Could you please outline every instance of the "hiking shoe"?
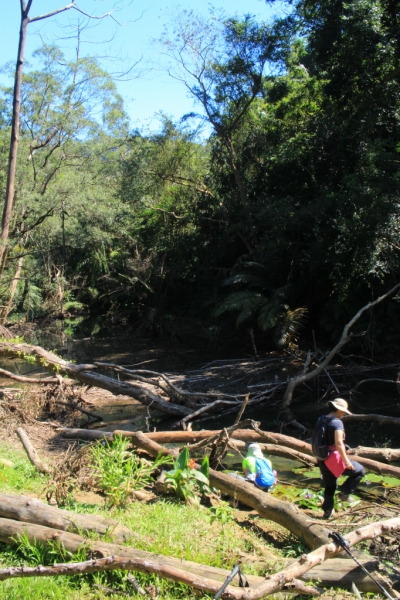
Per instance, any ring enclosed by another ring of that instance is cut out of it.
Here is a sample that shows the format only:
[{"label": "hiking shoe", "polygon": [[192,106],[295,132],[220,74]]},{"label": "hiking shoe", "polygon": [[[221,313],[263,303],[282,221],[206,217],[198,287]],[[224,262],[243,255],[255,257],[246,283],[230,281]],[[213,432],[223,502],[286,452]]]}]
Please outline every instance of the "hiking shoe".
[{"label": "hiking shoe", "polygon": [[334,513],[334,509],[330,509],[332,510],[325,510],[322,518],[327,520],[331,518]]},{"label": "hiking shoe", "polygon": [[345,494],[342,492],[340,492],[338,496],[341,501],[345,502],[349,502],[350,500],[350,496],[349,494]]}]

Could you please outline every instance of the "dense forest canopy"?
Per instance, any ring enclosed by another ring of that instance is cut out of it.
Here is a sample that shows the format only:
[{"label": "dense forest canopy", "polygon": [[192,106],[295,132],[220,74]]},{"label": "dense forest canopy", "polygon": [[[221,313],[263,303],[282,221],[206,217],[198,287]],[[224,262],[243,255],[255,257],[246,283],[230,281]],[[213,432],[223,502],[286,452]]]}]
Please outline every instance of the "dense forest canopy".
[{"label": "dense forest canopy", "polygon": [[[40,69],[25,69],[22,91],[21,142],[10,241],[1,266],[2,320],[28,314],[29,318],[55,311],[84,310],[125,320],[168,331],[172,318],[184,315],[211,325],[222,320],[261,332],[259,336],[283,348],[296,345],[301,325],[334,339],[347,320],[361,307],[398,281],[399,258],[400,72],[400,7],[394,0],[288,1],[284,16],[265,24],[251,17],[227,18],[213,13],[208,21],[193,13],[182,11],[159,42],[165,68],[196,99],[199,110],[175,123],[162,114],[159,132],[131,131],[113,80],[94,58],[77,56],[68,61],[57,46],[39,48]],[[365,347],[385,351],[400,347],[399,304],[395,301],[376,310],[359,328],[367,331],[360,343]],[[4,197],[10,127],[10,89],[2,88],[0,100],[0,188]]]}]

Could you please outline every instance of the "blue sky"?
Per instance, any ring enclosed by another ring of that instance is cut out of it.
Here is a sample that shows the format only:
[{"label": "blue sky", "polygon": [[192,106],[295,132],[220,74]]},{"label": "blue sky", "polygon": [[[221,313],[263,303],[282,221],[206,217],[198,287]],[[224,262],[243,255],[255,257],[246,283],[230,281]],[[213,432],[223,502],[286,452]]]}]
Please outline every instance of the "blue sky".
[{"label": "blue sky", "polygon": [[[180,6],[187,10],[193,9],[207,14],[210,6],[223,10],[229,15],[249,13],[255,15],[261,20],[269,20],[278,7],[273,10],[267,6],[264,0],[216,0],[211,3],[201,0],[187,0],[183,3],[163,0],[127,0],[123,9],[115,14],[116,18],[125,24],[120,28],[110,19],[103,20],[86,34],[92,43],[84,45],[84,53],[91,54],[116,56],[117,61],[103,60],[103,65],[110,71],[119,71],[143,57],[138,69],[147,63],[158,59],[158,49],[153,40],[161,35],[165,25],[170,22],[171,11]],[[128,81],[117,81],[118,90],[124,99],[125,107],[130,117],[132,127],[157,128],[157,119],[154,115],[161,111],[178,120],[183,114],[194,111],[195,106],[182,85],[165,75],[155,71],[150,71],[135,79]],[[26,52],[26,60],[30,60],[33,51],[41,45],[41,37],[47,42],[57,41],[66,52],[71,52],[76,44],[75,39],[63,39],[72,35],[66,26],[77,19],[78,14],[71,10],[55,17],[29,25]],[[20,0],[7,0],[7,11],[3,11],[2,32],[0,40],[0,64],[16,60],[20,13]],[[109,11],[113,6],[112,0],[77,0],[77,5],[88,13],[99,15]],[[68,0],[33,0],[30,16],[41,15],[68,4]],[[0,78],[0,83],[5,83],[5,78]],[[121,64],[121,58],[126,59]]]}]

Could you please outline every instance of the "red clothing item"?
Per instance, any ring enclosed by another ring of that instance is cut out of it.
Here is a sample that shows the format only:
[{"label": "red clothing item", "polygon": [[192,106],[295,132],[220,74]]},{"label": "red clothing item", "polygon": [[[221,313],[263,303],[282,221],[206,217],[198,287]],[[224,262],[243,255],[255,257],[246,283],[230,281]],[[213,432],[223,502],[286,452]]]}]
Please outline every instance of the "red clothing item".
[{"label": "red clothing item", "polygon": [[346,465],[335,446],[333,446],[330,452],[328,458],[324,462],[327,467],[332,474],[337,478],[343,474],[346,469]]}]

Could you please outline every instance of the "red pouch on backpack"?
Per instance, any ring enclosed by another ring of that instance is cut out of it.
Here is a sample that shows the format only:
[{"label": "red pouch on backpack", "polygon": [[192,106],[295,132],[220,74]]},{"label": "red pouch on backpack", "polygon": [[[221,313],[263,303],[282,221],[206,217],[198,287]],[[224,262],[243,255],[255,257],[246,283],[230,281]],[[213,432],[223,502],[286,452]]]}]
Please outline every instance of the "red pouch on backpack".
[{"label": "red pouch on backpack", "polygon": [[324,462],[327,467],[335,477],[340,477],[346,469],[346,465],[342,458],[337,450],[330,451],[328,458]]}]

